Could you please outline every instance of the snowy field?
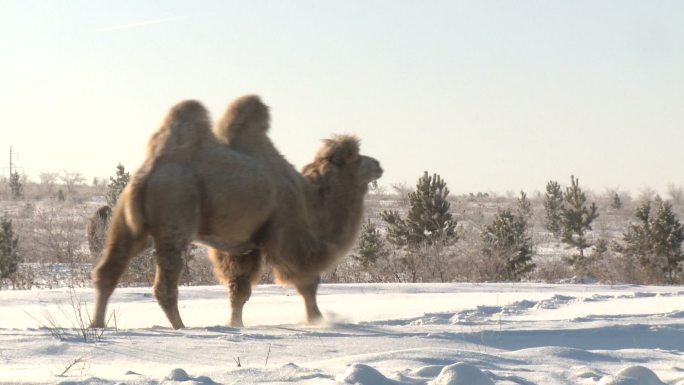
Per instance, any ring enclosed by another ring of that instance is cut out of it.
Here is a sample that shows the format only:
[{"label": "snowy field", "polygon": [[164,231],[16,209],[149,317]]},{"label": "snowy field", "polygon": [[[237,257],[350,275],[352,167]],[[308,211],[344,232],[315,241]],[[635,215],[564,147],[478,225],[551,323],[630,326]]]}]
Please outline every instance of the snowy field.
[{"label": "snowy field", "polygon": [[224,287],[181,287],[181,312],[188,329],[173,331],[147,288],[117,289],[108,308],[116,313],[116,328],[107,329],[100,337],[84,342],[77,329],[58,331],[53,326],[75,327],[72,299],[83,301],[92,309],[93,293],[92,289],[13,291],[0,291],[0,384],[28,383],[69,384],[345,384],[378,385],[413,384],[454,385],[512,384],[525,385],[577,384],[624,385],[684,384],[684,287],[520,284],[373,284],[365,285],[322,285],[318,299],[327,323],[315,327],[302,325],[303,303],[292,290],[269,285],[257,287],[245,308],[245,329],[222,327],[229,313]]}]

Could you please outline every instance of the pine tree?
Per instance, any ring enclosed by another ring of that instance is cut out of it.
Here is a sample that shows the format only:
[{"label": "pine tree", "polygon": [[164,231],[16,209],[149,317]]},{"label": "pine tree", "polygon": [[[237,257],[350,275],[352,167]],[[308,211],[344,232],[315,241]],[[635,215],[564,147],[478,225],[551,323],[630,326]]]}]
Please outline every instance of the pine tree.
[{"label": "pine tree", "polygon": [[563,196],[563,204],[560,209],[560,214],[562,234],[562,241],[578,249],[579,255],[573,257],[570,261],[575,267],[578,267],[586,262],[584,252],[591,244],[586,238],[586,232],[592,230],[591,223],[598,217],[597,208],[594,202],[588,206],[586,204],[587,200],[586,196],[579,186],[579,180],[571,175],[571,186],[567,188]]},{"label": "pine tree", "polygon": [[531,202],[527,198],[527,196],[525,192],[521,190],[520,193],[520,197],[517,201],[517,211],[516,216],[518,221],[520,221],[522,226],[527,230],[529,222],[531,220],[533,213],[532,214]]},{"label": "pine tree", "polygon": [[545,227],[556,237],[560,237],[562,231],[561,224],[560,211],[563,201],[563,197],[560,185],[556,181],[550,180],[546,186],[546,190],[545,199],[543,204],[545,209]]},{"label": "pine tree", "polygon": [[10,175],[9,185],[11,193],[13,199],[20,199],[23,195],[23,186],[20,176],[18,172],[14,171]]},{"label": "pine tree", "polygon": [[596,242],[591,258],[598,259],[602,258],[608,253],[609,249],[609,244],[607,240],[605,239],[598,239]]},{"label": "pine tree", "polygon": [[498,210],[490,224],[485,226],[482,236],[484,246],[482,250],[484,255],[497,259],[502,265],[503,269],[502,273],[505,280],[518,280],[525,274],[532,270],[535,266],[532,260],[533,248],[531,239],[527,226],[528,220],[524,217],[525,213],[518,211],[518,215],[513,214],[509,209]]},{"label": "pine tree", "polygon": [[417,282],[422,271],[431,274],[433,279],[437,274],[442,281],[446,280],[442,249],[458,239],[455,229],[457,222],[450,213],[450,204],[447,200],[449,193],[446,183],[437,173],[430,177],[427,172],[418,180],[415,191],[408,193],[409,210],[405,219],[401,217],[397,211],[383,211],[380,218],[387,223],[387,240],[394,245],[406,247],[408,252],[397,258],[411,282]]},{"label": "pine tree", "polygon": [[627,256],[634,258],[645,268],[652,272],[657,277],[662,277],[667,283],[676,283],[682,270],[682,265],[684,258],[681,245],[684,240],[684,228],[672,210],[671,203],[663,201],[659,196],[655,198],[656,212],[652,213],[651,201],[646,201],[638,207],[635,214],[639,222],[629,226],[623,237],[625,244],[624,251]]},{"label": "pine tree", "polygon": [[624,249],[625,252],[631,255],[639,256],[646,255],[651,249],[651,238],[650,234],[651,214],[651,202],[646,199],[636,210],[635,215],[639,222],[630,224],[623,236],[626,245]]},{"label": "pine tree", "polygon": [[130,175],[127,171],[126,173],[123,164],[118,164],[117,166],[116,177],[110,177],[110,182],[108,185],[108,189],[106,197],[107,202],[110,207],[114,207],[115,206],[119,196],[124,189],[128,183],[130,179]]},{"label": "pine tree", "polygon": [[682,264],[684,257],[681,246],[684,239],[684,230],[680,222],[672,210],[672,205],[668,202],[660,200],[659,205],[651,225],[651,233],[653,240],[653,252],[660,262],[661,268],[665,276],[668,283],[676,283],[679,274],[682,270]]},{"label": "pine tree", "polygon": [[409,243],[409,227],[407,223],[399,214],[397,210],[385,210],[380,215],[382,220],[388,224],[386,236],[389,242],[398,246],[407,246]]},{"label": "pine tree", "polygon": [[621,209],[623,205],[620,198],[619,194],[616,192],[615,192],[612,198],[611,204],[610,207],[616,210],[617,210]]},{"label": "pine tree", "polygon": [[5,213],[0,222],[0,278],[4,279],[12,277],[17,271],[21,258],[18,252],[18,237],[14,235],[12,224],[12,222]]},{"label": "pine tree", "polygon": [[416,185],[416,191],[409,193],[409,200],[410,208],[406,219],[402,219],[397,211],[385,211],[381,213],[381,217],[388,225],[388,239],[395,244],[412,248],[425,244],[429,245],[438,240],[445,242],[458,240],[455,230],[457,222],[450,213],[450,204],[447,200],[449,193],[446,183],[437,173],[430,177],[427,170]]},{"label": "pine tree", "polygon": [[356,253],[351,256],[360,263],[366,269],[375,264],[379,259],[387,256],[388,252],[385,247],[381,234],[373,222],[369,218],[367,222],[363,225],[356,249]]}]

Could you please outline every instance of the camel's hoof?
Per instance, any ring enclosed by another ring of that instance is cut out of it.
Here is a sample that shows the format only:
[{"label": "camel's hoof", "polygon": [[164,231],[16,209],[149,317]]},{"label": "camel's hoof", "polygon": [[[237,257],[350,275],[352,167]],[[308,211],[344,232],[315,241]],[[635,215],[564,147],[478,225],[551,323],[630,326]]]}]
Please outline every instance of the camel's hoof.
[{"label": "camel's hoof", "polygon": [[231,321],[227,323],[228,328],[229,327],[236,328],[243,328],[244,326],[242,320],[231,320]]},{"label": "camel's hoof", "polygon": [[322,315],[317,315],[315,316],[307,317],[307,324],[312,325],[318,325],[322,323],[323,323],[324,319]]}]

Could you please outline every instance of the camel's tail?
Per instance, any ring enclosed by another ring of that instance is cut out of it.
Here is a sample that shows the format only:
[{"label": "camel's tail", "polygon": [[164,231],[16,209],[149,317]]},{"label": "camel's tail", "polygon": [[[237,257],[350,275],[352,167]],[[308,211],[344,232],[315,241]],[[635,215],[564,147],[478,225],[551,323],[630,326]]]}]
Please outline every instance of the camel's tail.
[{"label": "camel's tail", "polygon": [[145,231],[145,222],[143,197],[145,177],[147,173],[140,170],[131,179],[129,183],[121,194],[119,198],[118,206],[116,211],[120,211],[117,219],[121,222],[120,225],[125,225],[133,236],[141,236]]},{"label": "camel's tail", "polygon": [[226,110],[223,116],[217,123],[214,129],[215,136],[222,142],[229,145],[232,148],[247,152],[260,151],[264,151],[264,146],[269,147],[273,147],[267,136],[270,122],[270,116],[268,107],[255,95],[247,95],[239,98],[232,102]]},{"label": "camel's tail", "polygon": [[208,112],[201,103],[193,100],[187,100],[179,103],[172,107],[163,122],[161,126],[153,135],[148,144],[148,148],[147,161],[162,158],[186,158],[192,156],[198,148],[208,141],[214,140],[211,130],[211,126]]}]

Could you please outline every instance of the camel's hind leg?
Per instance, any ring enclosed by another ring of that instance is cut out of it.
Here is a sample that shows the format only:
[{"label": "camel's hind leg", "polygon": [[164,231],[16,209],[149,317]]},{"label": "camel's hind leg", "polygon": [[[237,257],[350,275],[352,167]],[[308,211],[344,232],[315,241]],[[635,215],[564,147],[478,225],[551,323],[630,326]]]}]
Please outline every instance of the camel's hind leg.
[{"label": "camel's hind leg", "polygon": [[155,245],[157,257],[157,262],[155,282],[153,288],[154,294],[156,298],[174,329],[185,328],[178,309],[178,287],[181,274],[184,268],[184,263],[182,258],[182,254],[189,244],[189,240],[184,239],[170,235],[159,237],[155,237]]},{"label": "camel's hind leg", "polygon": [[256,283],[260,275],[262,262],[262,257],[258,249],[252,249],[245,253],[239,254],[211,249],[210,252],[210,257],[214,265],[214,269],[215,275],[229,288],[229,299],[231,307],[231,313],[228,325],[234,327],[244,327],[242,315],[244,305],[251,296],[252,285]]},{"label": "camel's hind leg", "polygon": [[121,276],[125,270],[131,258],[137,254],[145,248],[147,239],[147,234],[137,235],[132,234],[122,219],[113,221],[109,232],[107,242],[102,257],[92,273],[93,284],[97,292],[95,314],[90,326],[96,328],[101,328],[105,327],[105,316],[107,303],[117,284]]}]

